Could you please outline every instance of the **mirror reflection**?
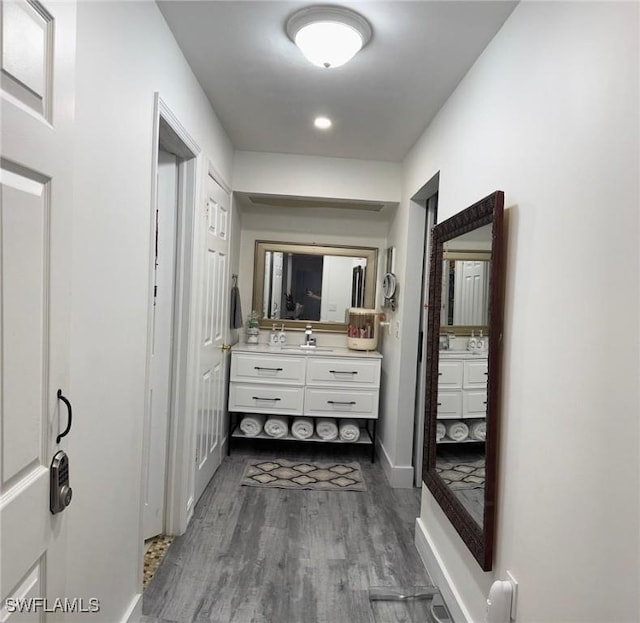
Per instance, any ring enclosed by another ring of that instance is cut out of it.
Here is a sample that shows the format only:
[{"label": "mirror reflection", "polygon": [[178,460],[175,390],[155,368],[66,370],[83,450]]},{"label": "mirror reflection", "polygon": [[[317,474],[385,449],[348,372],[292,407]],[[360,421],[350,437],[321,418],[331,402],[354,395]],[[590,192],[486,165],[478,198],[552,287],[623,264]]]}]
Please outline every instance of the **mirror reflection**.
[{"label": "mirror reflection", "polygon": [[303,328],[308,324],[320,330],[336,332],[346,332],[346,310],[351,307],[373,308],[375,304],[375,292],[377,265],[377,249],[370,247],[355,247],[264,241],[255,241],[253,297],[252,308],[258,312],[260,327],[270,327],[274,321],[290,329]]},{"label": "mirror reflection", "polygon": [[495,493],[497,452],[498,398],[500,371],[500,339],[502,328],[503,239],[502,239],[504,194],[498,191],[433,228],[429,295],[426,445],[428,453],[422,474],[428,488],[484,570],[491,570],[495,519]]},{"label": "mirror reflection", "polygon": [[304,320],[330,322],[344,322],[346,311],[349,307],[364,307],[364,279],[367,269],[367,259],[363,257],[320,255],[275,251],[265,251],[263,304],[262,317],[268,319]]}]

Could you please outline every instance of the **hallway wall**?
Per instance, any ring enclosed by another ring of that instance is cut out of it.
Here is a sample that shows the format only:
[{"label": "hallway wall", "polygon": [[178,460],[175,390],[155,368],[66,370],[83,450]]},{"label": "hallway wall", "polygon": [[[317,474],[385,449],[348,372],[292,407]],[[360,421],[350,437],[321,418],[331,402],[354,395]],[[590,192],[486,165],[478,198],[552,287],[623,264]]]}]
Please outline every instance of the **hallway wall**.
[{"label": "hallway wall", "polygon": [[[510,570],[518,581],[518,622],[637,621],[640,617],[637,589],[639,582],[639,449],[638,344],[629,345],[625,335],[638,329],[639,169],[639,5],[635,3],[553,3],[521,2],[407,157],[403,198],[389,240],[406,249],[420,214],[408,199],[439,170],[440,174],[439,222],[497,189],[504,189],[507,241],[502,430],[499,466],[498,517],[494,573],[483,573],[425,488],[419,528],[430,541],[432,552],[458,592],[470,621],[484,621],[485,599],[491,582]],[[401,300],[405,331],[416,323],[417,300],[406,300]],[[417,258],[405,254],[397,259],[402,284]],[[415,377],[398,376],[400,402],[411,393]]]},{"label": "hallway wall", "polygon": [[68,512],[72,539],[68,565],[68,585],[74,590],[70,597],[95,597],[101,600],[101,613],[90,616],[92,621],[110,623],[123,620],[136,605],[141,587],[141,530],[140,522],[141,472],[149,280],[154,94],[157,90],[202,150],[199,165],[201,179],[208,158],[229,182],[232,168],[232,147],[215,114],[182,55],[154,2],[80,2],[78,8],[75,193],[73,240],[71,377],[74,423],[69,443],[74,500]]}]

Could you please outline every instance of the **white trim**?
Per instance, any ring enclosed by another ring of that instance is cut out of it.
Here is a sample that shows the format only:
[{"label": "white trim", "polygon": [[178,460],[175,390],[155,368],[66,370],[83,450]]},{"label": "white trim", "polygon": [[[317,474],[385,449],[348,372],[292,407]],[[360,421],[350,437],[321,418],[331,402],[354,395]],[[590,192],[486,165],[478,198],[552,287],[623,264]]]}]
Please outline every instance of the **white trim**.
[{"label": "white trim", "polygon": [[389,483],[392,488],[414,488],[413,480],[414,476],[414,470],[411,465],[405,466],[396,466],[392,464],[387,452],[378,438],[376,445],[376,453]]},{"label": "white trim", "polygon": [[[191,347],[193,300],[192,288],[194,267],[193,256],[195,224],[200,186],[198,172],[198,165],[200,149],[157,92],[154,95],[154,124],[152,148],[150,242],[155,236],[155,212],[157,197],[157,164],[160,134],[160,118],[164,120],[190,154],[190,158],[182,158],[178,165],[179,174],[176,266],[176,300],[174,364],[174,388],[168,432],[168,444],[164,533],[178,535],[186,530],[189,514],[187,507],[188,492],[186,475],[192,463],[184,442],[189,436],[191,422],[188,416],[178,424],[172,414],[179,413],[189,414],[193,412],[189,403],[193,400],[191,384],[193,376],[189,368]],[[154,245],[150,244],[148,276],[147,351],[145,378],[145,408],[144,417],[143,460],[141,474],[143,492],[146,473],[150,420],[149,387],[152,336]],[[144,500],[140,499],[140,534],[143,534]]]},{"label": "white trim", "polygon": [[232,195],[232,191],[231,187],[225,180],[223,176],[213,164],[209,159],[208,161],[208,173],[222,188],[229,195],[231,201]]},{"label": "white trim", "polygon": [[142,615],[142,593],[137,593],[132,600],[127,609],[125,613],[121,619],[121,623],[138,623]]},{"label": "white trim", "polygon": [[417,517],[415,525],[415,544],[421,559],[434,585],[438,587],[449,611],[455,623],[474,623],[471,615],[466,607],[462,598],[452,581],[445,564],[421,518]]}]

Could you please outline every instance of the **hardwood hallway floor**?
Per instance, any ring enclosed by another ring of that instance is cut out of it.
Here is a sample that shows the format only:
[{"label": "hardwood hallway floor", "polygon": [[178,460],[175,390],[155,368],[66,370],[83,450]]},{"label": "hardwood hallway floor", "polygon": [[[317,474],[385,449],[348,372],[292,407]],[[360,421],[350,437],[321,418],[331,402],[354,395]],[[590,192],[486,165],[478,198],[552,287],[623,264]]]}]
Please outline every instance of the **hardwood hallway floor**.
[{"label": "hardwood hallway floor", "polygon": [[[185,623],[210,621],[224,623],[379,623],[426,621],[421,614],[417,619],[410,613],[417,605],[379,601],[372,607],[368,600],[368,586],[412,586],[432,584],[414,546],[414,522],[420,511],[420,489],[391,489],[378,462],[371,464],[366,450],[361,448],[348,449],[322,444],[269,444],[255,448],[234,448],[230,457],[226,457],[199,502],[187,532],[175,540],[143,596],[143,620]],[[367,486],[367,492],[293,490],[239,486],[246,459],[255,457],[318,460],[359,460]]]}]

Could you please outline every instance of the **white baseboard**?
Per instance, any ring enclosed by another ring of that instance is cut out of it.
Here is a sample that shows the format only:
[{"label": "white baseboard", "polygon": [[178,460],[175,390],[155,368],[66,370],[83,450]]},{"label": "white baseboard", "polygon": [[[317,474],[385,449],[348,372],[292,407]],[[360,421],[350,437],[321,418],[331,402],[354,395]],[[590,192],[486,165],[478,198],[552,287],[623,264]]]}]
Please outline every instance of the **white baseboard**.
[{"label": "white baseboard", "polygon": [[414,471],[412,466],[396,466],[392,464],[384,447],[378,439],[376,445],[377,455],[389,483],[392,488],[414,488]]},{"label": "white baseboard", "polygon": [[138,623],[142,614],[142,593],[137,593],[134,597],[121,620],[121,623]]},{"label": "white baseboard", "polygon": [[444,563],[420,517],[417,517],[415,527],[415,544],[419,554],[429,574],[434,585],[438,587],[455,623],[473,623],[473,620],[460,595],[453,583]]}]

